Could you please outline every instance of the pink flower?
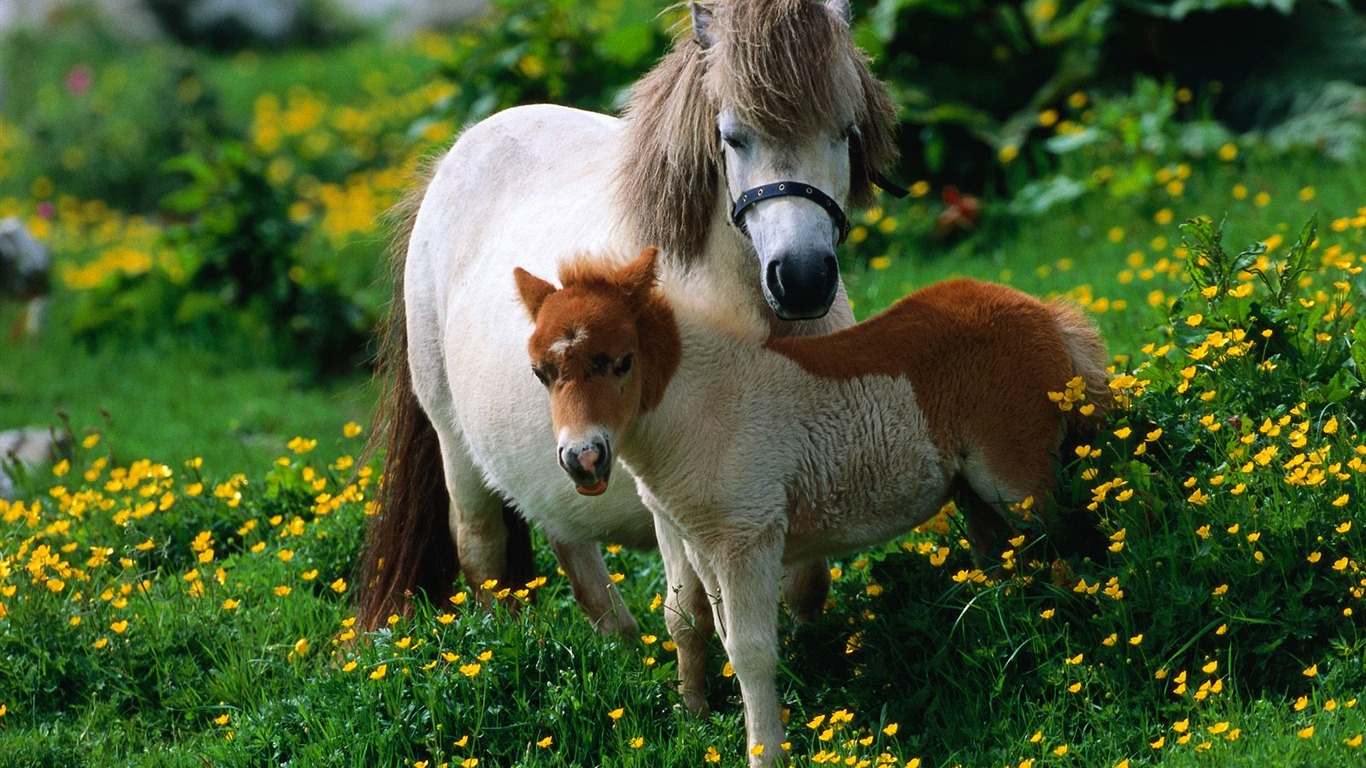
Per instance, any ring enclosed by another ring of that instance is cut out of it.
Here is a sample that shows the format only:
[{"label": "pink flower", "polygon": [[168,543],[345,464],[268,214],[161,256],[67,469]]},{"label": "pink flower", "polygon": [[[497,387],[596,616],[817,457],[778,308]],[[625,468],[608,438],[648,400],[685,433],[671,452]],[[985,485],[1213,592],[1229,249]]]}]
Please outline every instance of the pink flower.
[{"label": "pink flower", "polygon": [[36,207],[36,213],[41,219],[50,220],[53,218],[55,211],[53,203],[45,200],[38,203]]},{"label": "pink flower", "polygon": [[81,64],[74,66],[68,71],[65,82],[68,92],[73,95],[80,96],[88,91],[93,82],[94,74],[89,66]]}]

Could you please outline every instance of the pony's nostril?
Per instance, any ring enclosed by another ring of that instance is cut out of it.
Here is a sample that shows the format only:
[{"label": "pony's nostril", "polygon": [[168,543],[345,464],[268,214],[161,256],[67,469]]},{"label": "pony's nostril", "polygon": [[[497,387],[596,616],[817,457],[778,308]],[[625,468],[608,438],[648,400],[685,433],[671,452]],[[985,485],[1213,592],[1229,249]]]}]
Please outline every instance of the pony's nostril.
[{"label": "pony's nostril", "polygon": [[824,265],[826,270],[825,277],[825,287],[828,294],[834,291],[839,278],[839,268],[837,260],[834,256],[827,256],[824,261]]},{"label": "pony's nostril", "polygon": [[773,260],[768,263],[765,276],[765,283],[770,293],[774,298],[781,299],[783,292],[781,277],[779,268],[780,264],[780,260]]}]

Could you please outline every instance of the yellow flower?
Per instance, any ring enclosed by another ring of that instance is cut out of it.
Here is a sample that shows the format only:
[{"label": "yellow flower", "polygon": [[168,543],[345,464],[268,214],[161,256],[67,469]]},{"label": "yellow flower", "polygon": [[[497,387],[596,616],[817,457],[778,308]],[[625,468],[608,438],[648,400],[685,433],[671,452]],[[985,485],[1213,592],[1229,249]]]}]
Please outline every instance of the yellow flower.
[{"label": "yellow flower", "polygon": [[335,592],[340,593],[344,593],[347,588],[347,584],[344,578],[339,578],[330,584],[330,588]]},{"label": "yellow flower", "polygon": [[112,623],[109,628],[117,634],[122,634],[127,630],[129,622],[126,620],[121,620]]},{"label": "yellow flower", "polygon": [[885,735],[890,736],[895,736],[898,730],[898,723],[891,723],[885,727],[882,731]]},{"label": "yellow flower", "polygon": [[475,662],[471,662],[471,663],[463,665],[459,668],[461,673],[468,677],[474,677],[478,675],[482,668],[482,664]]},{"label": "yellow flower", "polygon": [[301,638],[295,643],[293,648],[294,652],[297,656],[301,657],[307,654],[310,647],[308,639],[306,638]]},{"label": "yellow flower", "polygon": [[1315,664],[1304,670],[1303,670],[1302,674],[1307,677],[1315,677],[1318,673],[1317,664]]},{"label": "yellow flower", "polygon": [[640,749],[644,744],[644,738],[639,736],[630,740],[629,745],[634,749]]},{"label": "yellow flower", "polygon": [[346,438],[354,438],[358,436],[362,433],[363,429],[360,425],[353,421],[347,423],[343,428],[343,433]]},{"label": "yellow flower", "polygon": [[377,668],[370,673],[369,678],[372,680],[381,680],[387,675],[387,664],[380,664]]},{"label": "yellow flower", "polygon": [[546,736],[535,743],[540,748],[545,749],[550,747],[553,743],[553,736]]},{"label": "yellow flower", "polygon": [[1315,729],[1312,725],[1297,731],[1297,736],[1302,739],[1309,739],[1314,735]]},{"label": "yellow flower", "polygon": [[224,600],[221,606],[223,610],[232,610],[237,608],[240,604],[240,600],[229,598]]},{"label": "yellow flower", "polygon": [[616,721],[620,720],[624,713],[624,708],[618,708],[608,712],[609,718],[615,722]]}]

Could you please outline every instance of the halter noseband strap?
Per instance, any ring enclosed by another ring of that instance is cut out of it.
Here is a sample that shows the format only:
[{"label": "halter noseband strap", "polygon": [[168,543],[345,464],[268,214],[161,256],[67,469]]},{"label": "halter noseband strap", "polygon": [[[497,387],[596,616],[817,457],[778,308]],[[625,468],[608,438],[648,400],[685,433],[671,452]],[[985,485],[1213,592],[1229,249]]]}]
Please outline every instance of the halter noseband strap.
[{"label": "halter noseband strap", "polygon": [[748,235],[743,219],[743,214],[749,206],[766,199],[785,196],[797,196],[806,198],[820,205],[831,217],[839,233],[836,245],[842,243],[847,237],[850,227],[849,221],[838,203],[828,195],[810,184],[794,181],[780,181],[754,187],[743,192],[735,202],[731,212],[732,223],[744,233]]}]

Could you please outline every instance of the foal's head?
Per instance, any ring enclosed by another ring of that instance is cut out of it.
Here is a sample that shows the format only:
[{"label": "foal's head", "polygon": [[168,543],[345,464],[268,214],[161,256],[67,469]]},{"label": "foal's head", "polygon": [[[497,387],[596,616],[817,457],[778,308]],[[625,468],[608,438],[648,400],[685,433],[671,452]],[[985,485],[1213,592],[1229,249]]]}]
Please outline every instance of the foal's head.
[{"label": "foal's head", "polygon": [[629,428],[638,414],[655,408],[679,359],[680,343],[669,305],[655,290],[658,250],[650,246],[628,265],[617,270],[590,259],[567,263],[561,270],[562,289],[517,267],[514,274],[521,299],[536,325],[528,344],[533,372],[549,392],[558,461],[583,495],[598,495],[606,490],[613,464],[613,439]]}]

